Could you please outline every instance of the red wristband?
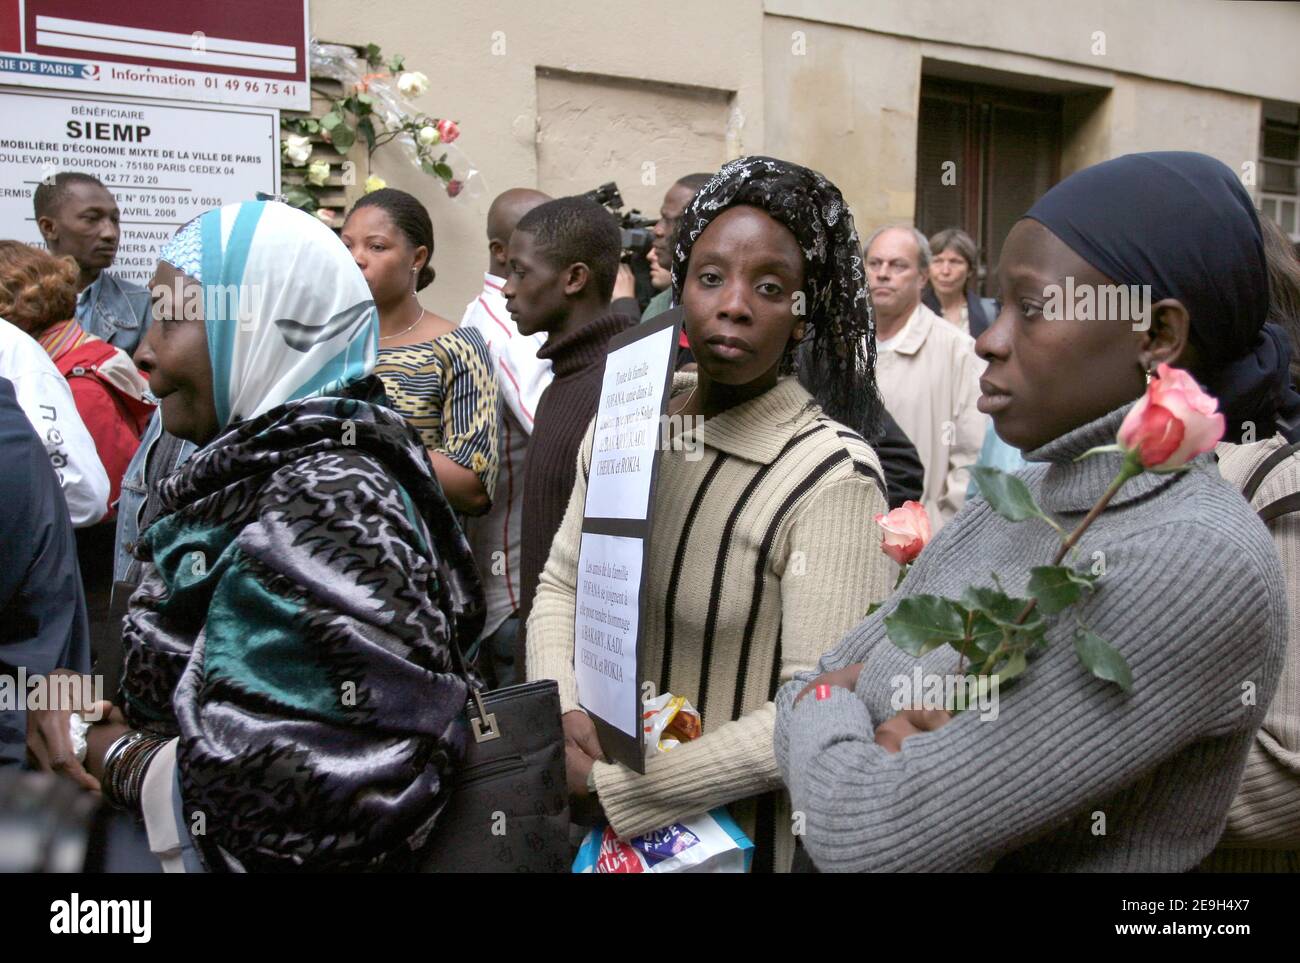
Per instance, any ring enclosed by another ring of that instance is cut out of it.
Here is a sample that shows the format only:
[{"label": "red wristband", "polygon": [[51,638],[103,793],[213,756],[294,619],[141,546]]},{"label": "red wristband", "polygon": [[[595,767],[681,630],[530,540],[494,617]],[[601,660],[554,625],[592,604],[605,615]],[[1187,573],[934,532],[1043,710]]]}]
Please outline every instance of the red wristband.
[{"label": "red wristband", "polygon": [[829,698],[831,693],[831,687],[826,684],[819,684],[815,690],[815,698],[819,701],[824,700]]}]

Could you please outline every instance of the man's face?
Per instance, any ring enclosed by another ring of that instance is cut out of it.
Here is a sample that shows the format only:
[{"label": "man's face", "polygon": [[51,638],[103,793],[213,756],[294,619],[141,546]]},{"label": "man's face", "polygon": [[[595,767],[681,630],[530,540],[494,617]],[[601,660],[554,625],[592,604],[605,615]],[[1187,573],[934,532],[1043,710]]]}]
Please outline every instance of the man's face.
[{"label": "man's face", "polygon": [[661,208],[659,221],[655,224],[652,230],[654,238],[653,247],[660,265],[671,272],[672,264],[672,239],[679,221],[694,195],[692,189],[680,184],[674,184],[665,195]]},{"label": "man's face", "polygon": [[919,269],[920,254],[916,240],[911,231],[903,229],[889,229],[877,236],[867,252],[866,265],[873,307],[886,318],[908,317],[920,302],[927,274]]},{"label": "man's face", "polygon": [[522,334],[529,335],[550,330],[568,316],[566,296],[566,271],[554,268],[530,232],[515,230],[508,244],[506,282],[502,290],[508,310]]},{"label": "man's face", "polygon": [[72,256],[83,270],[94,272],[102,271],[113,264],[120,238],[119,211],[112,194],[102,186],[83,182],[75,182],[65,187],[61,201],[50,214],[39,219],[38,224],[51,254]]}]

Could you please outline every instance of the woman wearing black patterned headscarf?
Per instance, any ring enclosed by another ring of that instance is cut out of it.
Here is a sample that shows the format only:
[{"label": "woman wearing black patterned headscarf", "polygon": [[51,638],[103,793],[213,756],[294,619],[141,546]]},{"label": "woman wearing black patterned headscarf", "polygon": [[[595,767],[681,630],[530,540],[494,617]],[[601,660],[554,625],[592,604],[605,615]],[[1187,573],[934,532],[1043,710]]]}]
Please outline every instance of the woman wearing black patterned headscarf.
[{"label": "woman wearing black patterned headscarf", "polygon": [[879,430],[882,406],[875,384],[876,350],[874,319],[861,254],[861,246],[851,214],[838,188],[816,171],[773,158],[754,156],[728,162],[696,195],[682,217],[676,238],[672,268],[674,303],[681,304],[687,268],[695,241],[719,214],[737,205],[756,206],[790,231],[802,250],[805,264],[804,297],[795,308],[807,321],[803,342],[783,356],[782,373],[796,373],[827,414],[870,438]]},{"label": "woman wearing black patterned headscarf", "polygon": [[[755,843],[755,869],[788,870],[794,850],[789,799],[781,790],[772,747],[774,695],[781,682],[814,665],[819,655],[889,589],[893,567],[879,551],[872,517],[887,510],[877,457],[863,439],[830,416],[832,411],[871,421],[879,413],[868,351],[874,340],[858,240],[837,188],[812,171],[768,158],[744,158],[725,165],[692,202],[679,229],[673,266],[675,299],[681,306],[699,370],[676,375],[669,407],[672,444],[661,451],[638,642],[645,680],[658,692],[685,697],[702,714],[703,736],[648,759],[644,776],[603,760],[592,722],[579,707],[574,672],[575,583],[592,443],[589,434],[564,523],[554,540],[527,628],[529,678],[558,678],[567,736],[569,789],[576,798],[594,795],[615,832],[627,839],[725,804]],[[791,372],[799,355],[825,370],[816,400]]]}]

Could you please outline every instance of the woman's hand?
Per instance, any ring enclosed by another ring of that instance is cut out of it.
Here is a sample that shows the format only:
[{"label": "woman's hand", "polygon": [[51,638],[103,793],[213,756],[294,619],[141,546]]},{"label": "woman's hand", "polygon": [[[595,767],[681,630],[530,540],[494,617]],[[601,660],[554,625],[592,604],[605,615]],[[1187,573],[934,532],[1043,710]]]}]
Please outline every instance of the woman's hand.
[{"label": "woman's hand", "polygon": [[888,752],[895,753],[901,751],[901,742],[909,736],[924,732],[936,731],[952,719],[952,714],[946,710],[906,709],[900,712],[876,728],[874,741]]},{"label": "woman's hand", "polygon": [[562,725],[565,737],[566,761],[566,777],[571,797],[583,798],[588,794],[587,779],[595,760],[605,761],[605,756],[600,746],[594,723],[584,710],[574,710],[562,715]]},{"label": "woman's hand", "polygon": [[863,663],[854,663],[842,669],[823,674],[812,681],[795,697],[794,705],[798,703],[803,697],[821,685],[825,685],[843,688],[851,692],[855,690],[858,678],[863,667]]},{"label": "woman's hand", "polygon": [[131,731],[120,709],[113,707],[107,718],[91,727],[86,734],[87,750],[85,762],[86,768],[95,778],[102,781],[104,773],[103,768],[104,757],[109,747],[121,736]]},{"label": "woman's hand", "polygon": [[611,302],[622,298],[635,297],[636,289],[636,278],[630,266],[625,263],[620,263],[616,277],[616,281],[612,295]]},{"label": "woman's hand", "polygon": [[600,747],[594,724],[583,710],[573,710],[561,716],[565,737],[566,781],[571,802],[570,809],[571,819],[580,825],[595,825],[603,820],[603,812],[597,799],[588,790],[588,779],[595,761],[604,761],[605,757]]},{"label": "woman's hand", "polygon": [[[65,776],[89,791],[100,792],[99,780],[90,774],[74,754],[70,731],[70,718],[75,709],[70,706],[54,709],[30,710],[26,713],[27,733],[27,748],[38,770],[55,772]],[[55,669],[47,678],[49,692],[86,691],[80,681],[66,685],[55,683],[55,678],[61,676],[76,677],[80,675],[67,669]],[[88,716],[104,719],[113,708],[111,702],[101,701],[80,710],[84,719]]]},{"label": "woman's hand", "polygon": [[566,780],[570,798],[581,799],[587,797],[589,793],[587,782],[594,764],[594,760],[583,752],[572,745],[566,743],[565,753]]}]

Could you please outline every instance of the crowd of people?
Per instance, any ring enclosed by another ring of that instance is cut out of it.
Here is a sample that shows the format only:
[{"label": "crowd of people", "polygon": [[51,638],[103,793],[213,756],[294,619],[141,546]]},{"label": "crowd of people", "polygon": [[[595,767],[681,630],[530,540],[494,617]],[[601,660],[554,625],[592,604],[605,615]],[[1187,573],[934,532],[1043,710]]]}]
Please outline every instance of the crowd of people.
[{"label": "crowd of people", "polygon": [[[668,187],[648,257],[656,294],[643,306],[624,266],[618,222],[595,201],[513,187],[490,203],[484,283],[458,323],[425,309],[418,293],[434,282],[434,224],[416,196],[387,187],[361,196],[338,231],[278,201],[247,201],[202,213],[170,238],[146,289],[113,274],[120,214],[110,189],[90,175],[63,171],[36,188],[33,205],[46,250],[0,240],[0,673],[104,679],[100,717],[59,707],[0,710],[0,766],[50,769],[121,809],[122,866],[177,871],[417,868],[454,788],[470,691],[544,679],[558,683],[569,800],[628,839],[724,805],[753,842],[755,870],[1083,870],[1300,869],[1300,392],[1300,260],[1228,168],[1201,153],[1130,154],[1077,172],[1048,191],[1008,233],[984,298],[981,255],[968,232],[886,224],[861,237],[839,188],[817,172],[777,158],[742,157]],[[969,712],[897,707],[893,679],[957,668],[949,648],[913,657],[888,641],[885,621],[904,600],[929,593],[955,598],[993,576],[1017,594],[1056,544],[1052,527],[1014,524],[977,492],[973,466],[1010,470],[1069,531],[1096,505],[1126,455],[1105,449],[1156,374],[1183,368],[1216,398],[1228,429],[1219,446],[1176,473],[1140,475],[1113,498],[1077,548],[1106,562],[1107,587],[1088,603],[1088,623],[1125,657],[1136,681],[1127,693],[1079,670],[1068,624],[1048,626],[1045,646],[991,722]],[[638,635],[645,681],[697,708],[703,734],[635,770],[609,759],[579,695],[573,656],[579,555],[596,409],[611,339],[678,306],[685,314],[667,411],[693,444],[662,446]],[[1145,318],[1050,310],[1048,289],[1142,285],[1152,294]],[[933,534],[905,575],[882,549],[878,517],[911,503]]]}]

